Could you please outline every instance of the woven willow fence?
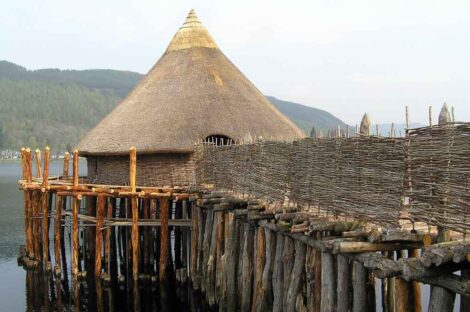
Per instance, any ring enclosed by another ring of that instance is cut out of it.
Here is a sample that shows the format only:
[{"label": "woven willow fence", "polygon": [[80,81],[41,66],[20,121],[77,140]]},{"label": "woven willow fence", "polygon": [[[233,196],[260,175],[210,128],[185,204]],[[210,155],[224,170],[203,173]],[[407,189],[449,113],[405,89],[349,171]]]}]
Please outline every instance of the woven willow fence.
[{"label": "woven willow fence", "polygon": [[278,204],[293,203],[305,210],[319,210],[338,216],[345,216],[390,227],[398,227],[401,213],[406,210],[413,220],[446,227],[462,232],[470,231],[470,218],[465,218],[470,212],[469,204],[470,194],[470,124],[460,124],[453,126],[435,126],[411,130],[406,138],[393,138],[365,136],[346,138],[303,139],[292,142],[259,141],[251,144],[222,146],[205,143],[199,145],[196,152],[196,179],[199,184],[213,184],[217,189],[233,191]]},{"label": "woven willow fence", "polygon": [[461,232],[470,233],[470,123],[459,123],[414,129],[409,132],[409,141],[406,147],[407,178],[409,186],[406,190],[406,195],[410,198],[411,208],[410,212],[414,219],[434,225],[441,226]]}]

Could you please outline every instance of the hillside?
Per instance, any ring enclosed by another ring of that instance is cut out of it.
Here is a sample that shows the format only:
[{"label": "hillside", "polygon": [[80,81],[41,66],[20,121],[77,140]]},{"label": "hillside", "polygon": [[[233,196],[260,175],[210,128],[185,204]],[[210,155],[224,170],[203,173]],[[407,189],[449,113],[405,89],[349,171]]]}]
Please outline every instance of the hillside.
[{"label": "hillside", "polygon": [[[23,146],[29,146],[33,148],[49,145],[55,150],[62,151],[73,145],[91,128],[99,122],[132,88],[141,79],[142,75],[134,72],[111,70],[64,70],[52,69],[30,70],[12,63],[0,60],[0,149],[18,149]],[[298,104],[281,100],[268,96],[269,100],[302,129],[308,132],[314,124],[316,129],[325,133],[329,129],[335,129],[339,125],[344,126],[343,122],[328,112]]]}]

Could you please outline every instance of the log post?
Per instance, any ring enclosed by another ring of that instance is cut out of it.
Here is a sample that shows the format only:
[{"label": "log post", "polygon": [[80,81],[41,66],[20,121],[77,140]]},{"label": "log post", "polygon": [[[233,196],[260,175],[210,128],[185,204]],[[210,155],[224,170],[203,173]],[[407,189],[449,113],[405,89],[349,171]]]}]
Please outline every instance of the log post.
[{"label": "log post", "polygon": [[283,299],[283,310],[287,312],[287,298],[288,290],[290,285],[291,273],[293,268],[294,260],[295,247],[294,240],[290,237],[286,235],[284,239],[283,262],[284,266],[283,271]]},{"label": "log post", "polygon": [[42,207],[42,234],[43,260],[45,267],[46,271],[49,271],[50,264],[48,261],[49,246],[49,242],[48,229],[49,231],[48,222],[48,203],[49,193],[46,191],[48,186],[49,170],[50,152],[49,147],[46,147],[44,153],[44,165],[42,187],[41,205]]},{"label": "log post", "polygon": [[63,172],[62,174],[64,178],[68,177],[69,175],[69,166],[70,154],[69,152],[65,152],[64,154],[63,165]]},{"label": "log post", "polygon": [[348,311],[349,307],[350,299],[349,293],[350,285],[350,264],[348,258],[343,255],[338,255],[337,258],[337,311]]},{"label": "log post", "polygon": [[257,232],[256,236],[257,238],[257,242],[255,250],[255,259],[256,261],[255,266],[254,279],[253,300],[253,304],[252,311],[262,311],[263,307],[263,297],[261,293],[262,287],[262,278],[263,270],[265,265],[266,249],[266,244],[265,229],[261,227],[257,227]]},{"label": "log post", "polygon": [[281,232],[276,232],[276,248],[274,261],[272,281],[273,287],[272,285],[273,291],[273,312],[278,312],[282,311],[283,303],[283,283],[284,279],[283,268],[284,270],[283,263],[283,252],[285,239]]},{"label": "log post", "polygon": [[293,269],[291,273],[291,277],[290,282],[286,303],[287,311],[295,311],[297,295],[300,289],[302,280],[304,275],[304,271],[306,254],[306,245],[299,241],[296,241],[295,246],[295,259]]},{"label": "log post", "polygon": [[160,247],[160,257],[159,278],[161,282],[165,281],[167,277],[167,268],[169,257],[169,241],[168,234],[169,228],[168,230],[169,208],[169,199],[164,197],[159,199],[160,214],[161,224]]},{"label": "log post", "polygon": [[315,311],[315,250],[312,246],[307,246],[306,265],[306,297],[307,311]]},{"label": "log post", "polygon": [[101,256],[102,254],[101,246],[102,244],[102,232],[104,212],[106,203],[106,197],[102,196],[98,196],[96,216],[97,220],[96,226],[95,249],[95,268],[94,272],[96,278],[99,278],[101,274],[102,262]]},{"label": "log post", "polygon": [[242,284],[243,286],[241,290],[242,297],[241,304],[241,311],[251,311],[251,301],[253,285],[253,265],[254,235],[254,231],[252,227],[249,223],[244,223],[244,234],[243,259]]},{"label": "log post", "polygon": [[[31,191],[25,189],[24,193],[25,203],[25,226],[26,248],[28,257],[32,260],[35,256],[34,254],[33,241],[33,217],[32,219],[33,211],[32,204]],[[25,171],[24,176],[28,185],[32,179],[32,156],[30,148],[23,150],[22,149],[22,153]]]},{"label": "log post", "polygon": [[[442,312],[453,311],[454,302],[455,298],[455,294],[444,288],[436,286],[431,286],[431,293],[429,305],[429,312],[433,312],[442,311]],[[450,112],[446,103],[444,103],[439,116],[439,124],[445,124],[453,121]],[[438,233],[437,242],[441,243],[449,240],[450,234],[450,230],[447,229],[441,226],[438,226]],[[443,204],[445,207],[447,198],[442,198]],[[446,212],[443,210],[444,217]]]},{"label": "log post", "polygon": [[40,231],[40,221],[39,217],[40,213],[40,192],[33,189],[32,194],[32,204],[33,216],[32,220],[33,226],[33,252],[34,256],[38,261],[40,256],[40,240],[41,236]]},{"label": "log post", "polygon": [[81,195],[77,195],[72,197],[72,272],[75,278],[77,277],[78,273],[78,267],[79,247],[79,232],[78,225],[79,227],[78,218],[78,212],[80,203]]},{"label": "log post", "polygon": [[212,233],[214,224],[213,219],[214,221],[214,212],[210,209],[206,209],[206,218],[203,243],[203,260],[201,264],[202,266],[202,273],[200,283],[201,281],[201,290],[207,293],[207,288],[210,286],[207,284],[208,272],[208,265],[209,261],[212,236]]},{"label": "log post", "polygon": [[40,178],[42,177],[41,162],[41,151],[38,149],[36,149],[35,152],[35,160],[36,174],[36,178]]},{"label": "log post", "polygon": [[[132,220],[132,276],[134,281],[138,281],[139,255],[139,236],[138,223],[139,213],[138,208],[137,197],[133,196],[131,198]],[[130,188],[130,192],[134,195],[136,192],[136,159],[137,159],[135,147],[131,147],[129,153],[130,151],[130,170],[129,174]]]},{"label": "log post", "polygon": [[[420,312],[422,311],[421,300],[421,288],[419,282],[415,281],[412,281],[411,284],[412,293],[411,298],[412,296],[412,302],[413,312]],[[408,251],[409,253],[409,257],[419,257],[419,250],[417,249],[412,249]]]},{"label": "log post", "polygon": [[215,277],[216,275],[215,284],[215,302],[218,302],[222,297],[222,287],[223,279],[225,278],[223,270],[224,270],[222,260],[224,252],[225,236],[225,214],[222,212],[216,212],[217,220],[217,229],[215,262],[216,260],[215,269]]},{"label": "log post", "polygon": [[55,232],[55,246],[54,250],[55,258],[55,267],[54,269],[56,277],[60,277],[61,273],[61,225],[62,217],[61,215],[63,203],[62,205],[62,197],[60,196],[56,196],[56,205],[55,224],[54,228]]},{"label": "log post", "polygon": [[[315,289],[313,290],[315,291],[314,296],[314,312],[320,312],[321,308],[321,293],[322,273],[321,275],[322,269],[322,258],[321,251],[315,249],[314,254],[314,265],[315,269],[314,276],[315,279],[314,284]],[[321,239],[321,235],[319,232],[317,235],[317,239]]]},{"label": "log post", "polygon": [[214,305],[216,300],[215,291],[216,291],[215,286],[216,287],[217,254],[218,246],[221,243],[216,239],[220,236],[219,232],[223,229],[223,217],[221,212],[214,212],[214,221],[212,225],[212,233],[211,237],[210,244],[209,256],[207,264],[207,271],[206,288],[207,298],[210,305]]},{"label": "log post", "polygon": [[227,277],[227,311],[237,311],[237,287],[236,280],[237,268],[238,250],[239,246],[238,241],[238,228],[236,223],[235,214],[232,212],[230,212],[227,219],[228,223],[229,232],[226,237],[227,245],[225,252],[227,259],[226,267]]},{"label": "log post", "polygon": [[199,230],[199,209],[196,205],[192,205],[191,218],[191,259],[190,272],[191,282],[194,288],[198,290],[198,281],[197,283],[198,276],[197,272],[198,252],[198,244],[202,244],[202,239],[198,243]]},{"label": "log post", "polygon": [[367,288],[367,275],[368,277],[367,271],[364,267],[360,262],[354,261],[353,264],[353,312],[366,311],[367,307],[367,296],[366,292]]},{"label": "log post", "polygon": [[73,189],[76,189],[78,186],[79,175],[78,174],[78,168],[79,154],[77,149],[76,148],[73,152]]},{"label": "log post", "polygon": [[[321,255],[322,258],[321,263],[321,311],[324,312],[335,311],[336,298],[336,294],[335,265],[334,256],[330,253],[326,252],[322,252]],[[360,311],[365,311],[364,309]]]}]

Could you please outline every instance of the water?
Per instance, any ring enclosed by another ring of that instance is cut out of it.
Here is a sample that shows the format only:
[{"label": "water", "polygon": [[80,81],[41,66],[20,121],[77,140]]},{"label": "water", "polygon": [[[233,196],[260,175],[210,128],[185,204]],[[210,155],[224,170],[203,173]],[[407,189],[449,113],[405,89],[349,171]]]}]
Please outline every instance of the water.
[{"label": "water", "polygon": [[[63,308],[58,308],[57,285],[50,276],[45,278],[43,274],[25,270],[17,265],[17,258],[20,245],[24,244],[24,201],[23,192],[19,190],[17,182],[21,176],[21,164],[16,161],[0,161],[0,304],[0,311],[76,311],[73,300],[73,286],[70,281],[70,275],[60,281],[62,290],[60,294]],[[89,279],[87,283],[81,283],[79,294],[79,311],[128,311],[132,310],[151,311],[204,311],[209,309],[201,300],[202,296],[192,291],[188,286],[177,287],[173,284],[159,290],[158,287],[145,286],[140,288],[138,294],[139,301],[134,301],[133,292],[126,287],[114,287],[102,292],[103,300],[98,299],[94,282]],[[50,176],[59,175],[62,170],[62,161],[52,161],[50,167]],[[80,161],[80,175],[86,175],[86,161]]]}]

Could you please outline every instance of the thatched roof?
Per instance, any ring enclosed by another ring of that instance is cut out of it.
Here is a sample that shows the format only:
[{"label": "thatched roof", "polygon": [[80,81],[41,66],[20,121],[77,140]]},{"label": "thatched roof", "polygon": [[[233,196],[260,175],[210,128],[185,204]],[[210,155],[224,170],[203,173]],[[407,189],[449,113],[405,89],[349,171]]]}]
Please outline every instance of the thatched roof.
[{"label": "thatched roof", "polygon": [[192,152],[196,141],[211,135],[224,135],[234,139],[241,139],[247,137],[260,137],[287,140],[304,136],[302,132],[286,117],[275,108],[263,95],[228,59],[219,49],[208,32],[201,23],[192,9],[185,22],[175,35],[164,54],[156,64],[119,105],[82,139],[78,147],[82,154],[127,154],[130,147],[135,146],[140,153]]}]

